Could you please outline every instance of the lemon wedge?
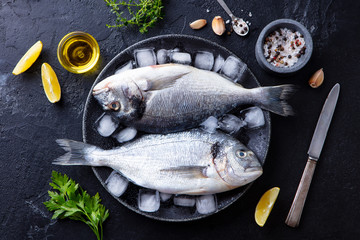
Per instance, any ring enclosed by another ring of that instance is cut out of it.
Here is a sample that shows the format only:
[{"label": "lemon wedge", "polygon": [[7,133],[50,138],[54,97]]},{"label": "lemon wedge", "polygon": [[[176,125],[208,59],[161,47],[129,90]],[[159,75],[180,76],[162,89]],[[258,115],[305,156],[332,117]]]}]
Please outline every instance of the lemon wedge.
[{"label": "lemon wedge", "polygon": [[274,187],[265,192],[260,199],[256,207],[255,214],[255,220],[258,225],[262,227],[263,227],[271,211],[278,196],[280,189],[281,188],[275,187]]},{"label": "lemon wedge", "polygon": [[54,103],[59,101],[61,96],[61,89],[56,74],[52,68],[48,63],[43,63],[41,69],[42,85],[43,83],[44,90],[48,99],[51,103]]},{"label": "lemon wedge", "polygon": [[31,67],[31,66],[36,60],[39,56],[42,50],[43,45],[41,41],[38,41],[31,47],[19,61],[15,67],[12,73],[15,75],[17,75],[24,72],[29,68]]}]

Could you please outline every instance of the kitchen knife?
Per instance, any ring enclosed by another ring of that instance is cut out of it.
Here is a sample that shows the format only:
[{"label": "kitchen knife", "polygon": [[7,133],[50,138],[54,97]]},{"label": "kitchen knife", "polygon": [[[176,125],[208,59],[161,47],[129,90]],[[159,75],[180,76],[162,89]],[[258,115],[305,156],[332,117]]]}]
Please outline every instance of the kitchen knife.
[{"label": "kitchen knife", "polygon": [[340,85],[337,83],[332,89],[329,94],[325,102],[323,107],[314,132],[308,152],[308,159],[297,190],[291,207],[285,222],[288,226],[293,227],[297,227],[299,224],[301,216],[305,202],[312,178],[313,174],[323,146],[328,130],[335,108],[338,98],[340,89]]}]

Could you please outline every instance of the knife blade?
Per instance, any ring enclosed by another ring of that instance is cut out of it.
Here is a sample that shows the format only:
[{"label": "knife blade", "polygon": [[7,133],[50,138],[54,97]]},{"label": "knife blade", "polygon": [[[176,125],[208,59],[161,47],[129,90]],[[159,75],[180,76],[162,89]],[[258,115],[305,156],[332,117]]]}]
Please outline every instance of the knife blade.
[{"label": "knife blade", "polygon": [[301,216],[307,195],[311,182],[314,171],[325,141],[328,130],[334,113],[338,98],[340,90],[340,85],[337,83],[332,89],[329,94],[325,102],[321,112],[312,138],[308,152],[308,159],[303,173],[291,207],[285,222],[288,226],[293,227],[297,227],[299,224]]}]

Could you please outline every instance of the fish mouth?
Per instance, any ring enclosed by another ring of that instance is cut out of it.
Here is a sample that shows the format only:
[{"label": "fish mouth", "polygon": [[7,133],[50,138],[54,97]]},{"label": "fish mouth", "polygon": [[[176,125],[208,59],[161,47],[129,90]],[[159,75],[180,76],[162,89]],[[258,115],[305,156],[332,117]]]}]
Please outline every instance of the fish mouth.
[{"label": "fish mouth", "polygon": [[256,173],[259,172],[257,173],[262,174],[263,170],[262,171],[262,167],[251,167],[249,168],[248,168],[244,171],[247,173]]},{"label": "fish mouth", "polygon": [[94,88],[92,91],[93,96],[95,96],[107,91],[109,89],[107,88]]}]

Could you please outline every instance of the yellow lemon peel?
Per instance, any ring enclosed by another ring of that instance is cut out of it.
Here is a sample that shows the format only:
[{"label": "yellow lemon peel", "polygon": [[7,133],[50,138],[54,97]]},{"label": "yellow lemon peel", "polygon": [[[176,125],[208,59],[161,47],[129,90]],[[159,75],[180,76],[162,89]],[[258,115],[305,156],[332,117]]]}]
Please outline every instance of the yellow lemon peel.
[{"label": "yellow lemon peel", "polygon": [[48,99],[51,103],[54,103],[59,101],[61,97],[61,89],[56,74],[52,68],[48,63],[43,63],[41,69],[41,74],[43,87],[45,92]]},{"label": "yellow lemon peel", "polygon": [[42,50],[43,45],[41,41],[38,41],[29,49],[19,61],[15,67],[12,73],[15,75],[21,74],[22,73],[32,66],[32,64],[36,61],[40,54]]},{"label": "yellow lemon peel", "polygon": [[280,189],[279,187],[274,187],[265,192],[260,199],[256,207],[255,214],[255,220],[256,222],[259,226],[263,227],[271,211],[278,196]]}]

